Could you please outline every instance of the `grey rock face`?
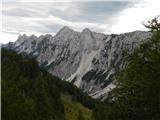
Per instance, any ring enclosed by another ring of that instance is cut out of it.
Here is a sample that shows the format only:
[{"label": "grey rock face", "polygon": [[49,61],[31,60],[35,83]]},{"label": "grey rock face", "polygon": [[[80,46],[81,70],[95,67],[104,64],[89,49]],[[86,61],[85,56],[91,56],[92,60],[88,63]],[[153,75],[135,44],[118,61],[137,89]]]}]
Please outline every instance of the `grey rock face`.
[{"label": "grey rock face", "polygon": [[19,53],[24,53],[29,55],[35,58],[39,63],[43,67],[47,69],[50,73],[70,82],[74,84],[78,87],[82,89],[94,98],[100,98],[105,99],[107,96],[108,91],[109,91],[115,87],[114,81],[116,73],[120,71],[124,67],[123,50],[127,50],[131,52],[141,44],[152,35],[148,32],[137,31],[118,35],[113,34],[109,35],[93,32],[86,28],[82,32],[78,32],[74,31],[65,25],[55,36],[48,35],[44,35],[39,37],[33,36],[35,35],[29,36],[24,35],[19,37],[15,43],[9,43],[6,47],[16,50]]}]

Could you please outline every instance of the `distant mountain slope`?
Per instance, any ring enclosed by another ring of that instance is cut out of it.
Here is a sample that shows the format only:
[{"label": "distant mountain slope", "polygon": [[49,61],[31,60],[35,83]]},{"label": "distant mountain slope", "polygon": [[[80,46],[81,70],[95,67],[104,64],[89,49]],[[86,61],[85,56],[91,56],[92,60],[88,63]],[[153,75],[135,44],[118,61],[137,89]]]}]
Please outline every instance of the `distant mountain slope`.
[{"label": "distant mountain slope", "polygon": [[13,43],[9,43],[6,47],[14,50],[18,52],[18,53],[22,53],[27,54],[33,57],[38,61],[39,65],[48,70],[50,73],[68,81],[74,84],[80,88],[85,92],[86,92],[94,98],[106,98],[109,90],[115,87],[115,86],[112,82],[116,73],[122,69],[124,65],[123,56],[123,51],[126,50],[133,51],[133,49],[137,47],[145,41],[151,36],[149,32],[137,31],[118,35],[114,34],[109,35],[93,32],[86,28],[81,32],[77,32],[73,30],[66,26],[65,26],[54,36],[48,35],[44,35],[39,37],[33,36],[35,35],[29,36],[24,35],[19,37],[17,41]]},{"label": "distant mountain slope", "polygon": [[[17,53],[10,50],[7,50],[2,48],[1,53],[2,76],[1,83],[1,94],[2,102],[1,100],[2,110],[2,119],[5,120],[73,120],[71,119],[78,120],[79,113],[82,113],[83,117],[89,120],[92,120],[92,110],[97,102],[89,97],[89,96],[83,93],[77,88],[71,84],[49,74],[47,71],[40,69],[36,61],[27,57],[21,55],[17,55]],[[73,107],[76,106],[76,109]]]}]

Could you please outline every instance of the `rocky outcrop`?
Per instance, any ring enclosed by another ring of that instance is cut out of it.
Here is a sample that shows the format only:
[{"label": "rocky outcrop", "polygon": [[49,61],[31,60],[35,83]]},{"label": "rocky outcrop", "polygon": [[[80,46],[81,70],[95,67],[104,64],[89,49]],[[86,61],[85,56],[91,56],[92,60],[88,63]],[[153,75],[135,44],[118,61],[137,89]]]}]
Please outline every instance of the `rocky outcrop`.
[{"label": "rocky outcrop", "polygon": [[149,32],[138,31],[117,35],[115,34],[107,35],[90,31],[87,27],[81,32],[77,32],[73,30],[66,26],[65,26],[54,36],[48,35],[44,35],[39,37],[33,36],[35,35],[29,36],[24,35],[19,37],[15,43],[9,43],[6,47],[16,50],[19,53],[27,54],[35,58],[39,63],[43,67],[47,69],[50,73],[70,82],[74,84],[78,87],[82,89],[94,98],[101,98],[105,99],[107,96],[108,91],[109,91],[115,87],[114,82],[116,73],[120,71],[124,67],[124,63],[123,50],[131,51],[131,52],[141,44],[147,40],[151,35]]}]

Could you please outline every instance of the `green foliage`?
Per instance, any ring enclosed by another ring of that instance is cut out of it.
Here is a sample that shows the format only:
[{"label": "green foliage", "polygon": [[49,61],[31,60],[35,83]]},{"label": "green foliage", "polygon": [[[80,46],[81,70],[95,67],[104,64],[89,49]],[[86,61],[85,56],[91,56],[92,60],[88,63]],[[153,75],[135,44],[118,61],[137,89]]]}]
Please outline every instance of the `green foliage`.
[{"label": "green foliage", "polygon": [[84,115],[83,117],[83,112],[81,110],[78,115],[78,120],[85,120]]},{"label": "green foliage", "polygon": [[160,24],[157,19],[159,18],[156,18],[149,22],[149,25],[145,25],[149,28],[151,28],[152,36],[148,41],[135,50],[132,54],[128,54],[127,57],[127,65],[125,69],[120,72],[117,78],[117,88],[112,92],[114,100],[114,102],[110,105],[109,105],[98,107],[94,110],[96,120],[151,120],[159,120],[160,118]]},{"label": "green foliage", "polygon": [[[1,62],[2,60],[2,81],[1,79],[2,87],[1,93],[2,95],[2,119],[5,120],[62,120],[66,119],[65,105],[66,106],[72,107],[68,103],[74,104],[72,105],[79,104],[77,106],[87,114],[91,114],[91,110],[87,108],[93,109],[96,103],[96,101],[91,99],[87,94],[83,94],[81,90],[71,84],[51,75],[45,70],[39,68],[38,64],[34,60],[23,55],[17,55],[17,53],[10,50],[7,50],[2,48],[1,52],[2,57]],[[66,94],[72,97],[71,101],[70,98],[67,103],[60,97],[64,94]],[[70,118],[67,118],[67,120],[70,120]],[[75,115],[78,116],[78,114]],[[71,109],[73,108],[68,108]]]},{"label": "green foliage", "polygon": [[93,120],[92,111],[92,110],[85,107],[83,105],[76,101],[72,99],[72,96],[67,94],[62,94],[62,95],[61,97],[64,104],[65,116],[66,120],[77,120],[79,115],[80,110],[81,111],[83,112],[83,116],[84,120]]},{"label": "green foliage", "polygon": [[39,120],[44,120],[57,119],[63,118],[64,114],[63,105],[60,98],[60,94],[57,89],[54,85],[49,85],[43,78],[43,73],[39,68],[37,63],[33,60],[28,58],[24,58],[20,55],[17,55],[15,52],[3,49],[2,50],[2,119],[7,120],[35,120],[35,118]]},{"label": "green foliage", "polygon": [[84,93],[79,89],[75,86],[74,87],[71,83],[64,81],[63,81],[60,79],[54,76],[48,74],[49,73],[45,70],[42,71],[47,74],[49,75],[47,75],[46,80],[48,83],[49,84],[54,84],[58,89],[59,87],[59,91],[62,92],[64,92],[69,93],[72,97],[72,99],[79,102],[84,106],[90,109],[93,109],[98,102],[98,101],[93,99],[85,93]]}]

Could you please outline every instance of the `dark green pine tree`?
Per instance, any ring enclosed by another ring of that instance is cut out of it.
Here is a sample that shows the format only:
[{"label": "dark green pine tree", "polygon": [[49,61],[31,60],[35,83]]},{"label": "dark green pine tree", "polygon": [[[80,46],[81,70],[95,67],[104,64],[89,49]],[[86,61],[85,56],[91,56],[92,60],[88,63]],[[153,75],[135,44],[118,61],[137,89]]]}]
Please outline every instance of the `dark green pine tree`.
[{"label": "dark green pine tree", "polygon": [[128,64],[126,68],[121,72],[117,78],[118,85],[116,89],[114,90],[115,100],[115,113],[113,110],[110,116],[117,116],[116,120],[122,120],[120,119],[127,120],[159,120],[160,118],[160,21],[158,21],[158,17],[157,17],[147,23],[149,24],[145,25],[145,26],[151,30],[152,36],[148,41],[142,45],[131,54],[127,56]]}]

